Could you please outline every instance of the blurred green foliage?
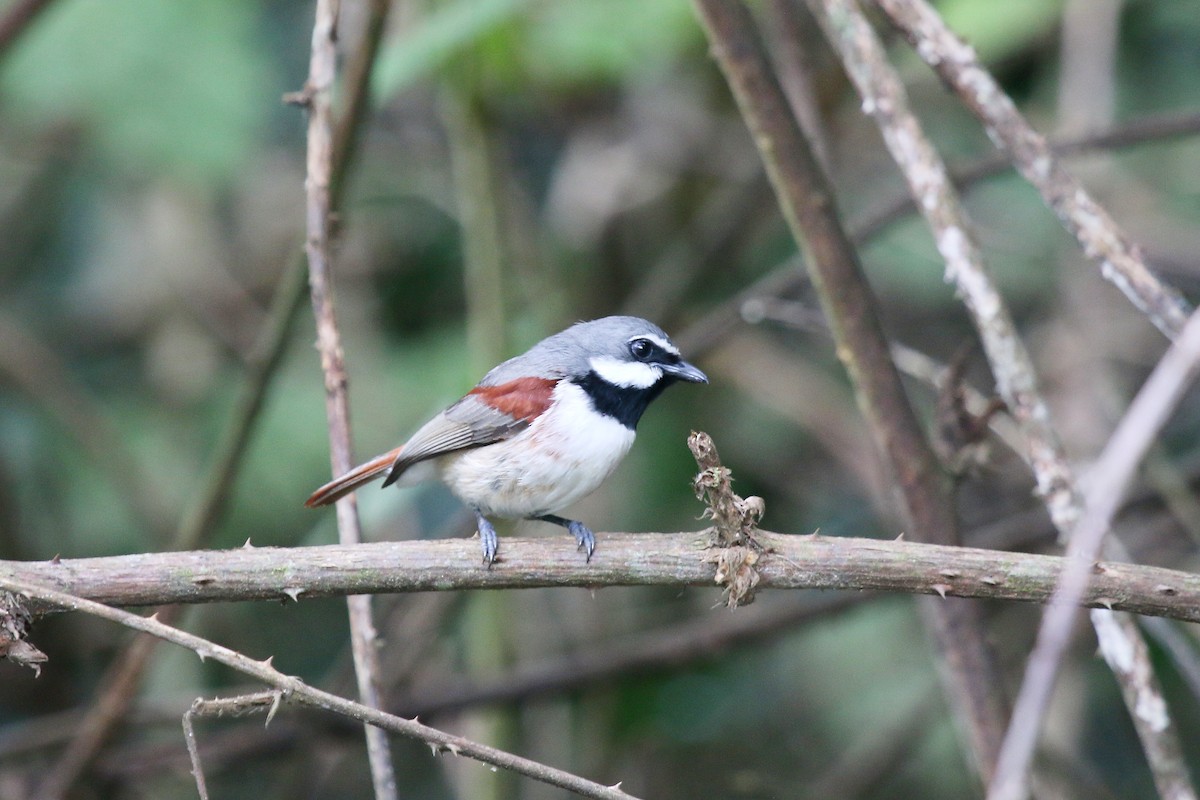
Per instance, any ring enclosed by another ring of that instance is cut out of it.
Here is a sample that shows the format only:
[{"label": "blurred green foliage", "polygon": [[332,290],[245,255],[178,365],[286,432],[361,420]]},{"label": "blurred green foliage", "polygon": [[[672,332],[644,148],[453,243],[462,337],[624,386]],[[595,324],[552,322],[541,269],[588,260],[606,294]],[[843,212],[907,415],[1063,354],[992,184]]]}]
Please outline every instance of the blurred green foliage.
[{"label": "blurred green foliage", "polygon": [[256,37],[257,14],[254,5],[228,0],[83,0],[53,6],[13,53],[0,76],[0,88],[6,100],[6,114],[35,129],[67,124],[86,128],[86,140],[97,148],[96,159],[122,173],[180,177],[192,181],[225,183],[235,176],[256,153],[272,105],[278,96],[279,71]]},{"label": "blurred green foliage", "polygon": [[944,0],[937,8],[952,29],[971,42],[981,57],[990,63],[1018,55],[1040,38],[1053,36],[1061,20],[1064,4],[1063,0],[1011,0],[1001,3],[989,3],[978,0]]},{"label": "blurred green foliage", "polygon": [[[201,488],[280,274],[303,242],[303,114],[279,101],[304,82],[312,17],[309,4],[223,0],[58,0],[0,60],[0,559],[160,551]],[[757,158],[686,0],[450,0],[397,6],[374,74],[373,101],[342,215],[335,274],[358,454],[388,449],[477,380],[466,332],[473,308],[463,288],[462,192],[446,118],[449,99],[466,99],[486,130],[496,185],[475,200],[495,203],[501,223],[502,310],[514,352],[578,318],[655,308],[654,318],[685,343],[702,340],[732,297],[795,253],[757,169]],[[910,598],[892,597],[776,631],[762,640],[515,706],[518,751],[654,798],[814,796],[851,754],[854,797],[960,798],[977,792],[938,691],[937,668]],[[576,511],[599,531],[700,529],[684,437],[693,427],[712,433],[743,494],[766,498],[766,528],[799,534],[898,536],[846,379],[827,338],[784,314],[722,328],[696,356],[713,385],[672,389],[647,414],[632,454],[605,487]],[[1027,184],[1008,174],[969,188],[964,196],[990,264],[1037,361],[1072,454],[1088,460],[1164,343],[1086,261]],[[224,513],[205,546],[318,544],[335,540],[333,515],[303,509],[303,497],[329,474],[321,379],[307,309],[295,327]],[[1072,162],[1171,282],[1199,297],[1200,144],[1193,136]],[[504,597],[508,643],[521,664],[619,650],[636,634],[716,616],[717,590],[524,591]],[[279,746],[254,722],[203,724],[201,741],[236,744],[208,764],[215,797],[367,797],[368,783],[359,732],[285,710],[272,726],[295,725]],[[241,682],[223,669],[164,649],[141,696],[149,717],[124,731],[80,797],[194,796],[179,757],[178,717],[193,695],[230,691]],[[1047,733],[1047,773],[1113,797],[1148,797],[1151,781],[1114,688],[1081,641]],[[89,703],[124,634],[82,618],[57,617],[38,626],[37,642],[53,659],[39,681],[0,662],[0,782],[51,768],[57,748],[5,751],[24,723]],[[1121,11],[1113,85],[1118,119],[1200,107],[1200,14],[1191,0],[1126,0]],[[865,243],[861,253],[891,337],[946,362],[972,335],[922,223],[908,215]],[[1064,1],[947,0],[938,6],[973,43],[1039,127],[1051,133],[1065,111],[1058,95]],[[323,600],[195,609],[187,626],[310,680],[348,691],[344,604]],[[813,45],[814,81],[840,207],[853,222],[904,187],[828,51]],[[395,697],[434,695],[466,674],[466,629],[458,597],[435,615],[422,597],[379,601]],[[1026,471],[998,444],[980,472],[963,478],[959,500],[965,530],[1024,547],[1051,547]],[[427,487],[359,494],[367,537],[465,536],[470,522],[445,490]],[[935,143],[957,164],[990,152],[986,135],[899,42],[891,44]],[[1122,524],[1139,560],[1195,569],[1197,545],[1150,499]],[[459,763],[398,743],[401,783],[420,798],[463,796]],[[1027,652],[1036,610],[989,605],[989,627],[1014,682]],[[1200,410],[1191,399],[1165,439],[1185,481],[1193,479]],[[1156,652],[1189,743],[1198,735],[1197,701],[1172,660]],[[910,394],[932,429],[936,393],[913,378]],[[356,47],[358,4],[344,4],[343,46]],[[811,290],[785,291],[784,311],[815,309]],[[991,379],[975,357],[967,376],[986,392]],[[768,594],[739,616],[794,599]],[[563,535],[533,522],[514,526],[520,534]],[[559,796],[521,782],[522,798]],[[429,720],[457,728],[459,714]]]}]

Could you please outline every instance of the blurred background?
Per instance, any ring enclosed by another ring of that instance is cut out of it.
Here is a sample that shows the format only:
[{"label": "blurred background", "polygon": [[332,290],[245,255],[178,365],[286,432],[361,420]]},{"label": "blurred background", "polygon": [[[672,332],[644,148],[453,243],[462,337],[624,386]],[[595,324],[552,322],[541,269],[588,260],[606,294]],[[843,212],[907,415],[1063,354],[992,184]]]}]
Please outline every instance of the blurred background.
[{"label": "blurred background", "polygon": [[[597,531],[699,530],[686,433],[711,432],[741,494],[765,497],[767,530],[892,538],[901,533],[845,377],[752,146],[687,0],[450,0],[393,3],[372,82],[372,101],[343,197],[334,274],[358,457],[388,450],[498,362],[575,320],[626,312],[655,319],[709,375],[712,385],[671,390],[645,416],[633,452],[607,484],[573,511]],[[0,46],[0,559],[30,560],[170,550],[207,494],[223,438],[263,362],[262,342],[303,242],[305,114],[280,100],[305,82],[313,13],[310,3],[232,0],[57,0]],[[719,590],[608,589],[384,596],[376,603],[390,707],[649,798],[959,798],[980,793],[960,746],[912,597],[772,592],[733,614],[719,608]],[[1128,134],[1072,156],[1070,163],[1170,283],[1200,298],[1200,4],[1192,0],[944,0],[937,7],[969,39],[1038,129],[1069,142],[1114,129]],[[1166,342],[1088,262],[1032,189],[1008,170],[975,177],[963,191],[986,255],[1036,359],[1062,435],[1081,466],[1094,457]],[[903,207],[904,184],[811,19],[778,16],[786,1],[753,4],[794,100],[819,121],[821,150],[895,343],[906,348],[910,395],[930,428],[938,396],[928,377],[975,339],[922,223]],[[303,498],[330,475],[323,389],[309,307],[301,302],[229,488],[216,491],[192,547],[333,543],[334,514],[303,509]],[[96,699],[128,632],[81,616],[45,619],[33,639],[51,658],[41,676],[0,663],[0,799],[31,797]],[[359,727],[286,707],[265,731],[260,718],[197,723],[213,797],[370,797],[370,779]],[[195,797],[178,720],[193,698],[241,690],[237,675],[165,646],[157,650],[127,717],[69,793],[82,799]],[[1082,629],[1046,728],[1037,769],[1047,797],[1152,797],[1153,784],[1115,684]],[[315,600],[292,604],[231,604],[188,610],[182,625],[326,688],[353,694],[344,601]],[[1138,561],[1195,570],[1200,539],[1200,404],[1190,399],[1170,425],[1118,527]],[[959,483],[960,512],[969,545],[1054,551],[1054,535],[1020,459],[997,440]],[[403,798],[555,798],[562,792],[393,739]],[[926,127],[951,166],[975,167],[993,151],[981,129],[904,45],[881,25]],[[366,536],[375,540],[470,535],[471,520],[443,488],[359,493]],[[1200,776],[1200,679],[1196,627],[1166,625],[1150,644],[1194,769]],[[1015,687],[1040,609],[998,603],[986,607],[990,635]],[[364,10],[346,2],[341,41],[349,54],[363,38]],[[969,383],[989,394],[992,382],[978,352],[963,357]],[[534,522],[500,534],[564,535]],[[33,3],[11,0],[0,20]]]}]

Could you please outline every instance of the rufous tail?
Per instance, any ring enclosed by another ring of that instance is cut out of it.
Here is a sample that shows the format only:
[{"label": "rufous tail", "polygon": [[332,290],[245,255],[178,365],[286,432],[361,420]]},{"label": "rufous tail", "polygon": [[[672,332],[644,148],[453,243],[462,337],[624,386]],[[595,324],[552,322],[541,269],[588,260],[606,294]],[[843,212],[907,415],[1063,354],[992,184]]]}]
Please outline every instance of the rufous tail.
[{"label": "rufous tail", "polygon": [[389,452],[376,457],[360,465],[316,490],[306,501],[305,505],[311,508],[331,504],[363,485],[377,478],[388,470],[399,455],[402,448],[397,448]]}]

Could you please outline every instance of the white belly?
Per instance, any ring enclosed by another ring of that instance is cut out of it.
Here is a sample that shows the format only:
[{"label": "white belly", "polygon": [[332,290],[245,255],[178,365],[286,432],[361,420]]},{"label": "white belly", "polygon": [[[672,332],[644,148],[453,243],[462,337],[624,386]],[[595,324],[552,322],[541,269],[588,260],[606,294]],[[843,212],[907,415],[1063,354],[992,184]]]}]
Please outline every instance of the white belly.
[{"label": "white belly", "polygon": [[626,455],[635,438],[635,432],[612,419],[592,411],[590,401],[581,388],[564,380],[555,388],[552,408],[524,431],[509,440],[446,456],[441,459],[442,478],[452,492],[466,504],[488,514],[514,518],[538,516],[558,512],[594,491]]}]

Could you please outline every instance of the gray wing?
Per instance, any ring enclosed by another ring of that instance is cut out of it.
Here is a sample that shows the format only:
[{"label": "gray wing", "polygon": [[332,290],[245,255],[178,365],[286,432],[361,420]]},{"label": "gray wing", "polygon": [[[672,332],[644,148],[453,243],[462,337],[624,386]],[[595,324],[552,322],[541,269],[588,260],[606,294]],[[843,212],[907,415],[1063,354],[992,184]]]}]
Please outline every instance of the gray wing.
[{"label": "gray wing", "polygon": [[508,439],[531,424],[523,419],[516,419],[469,394],[436,416],[415,432],[405,444],[390,469],[383,486],[390,485],[407,469],[415,463],[459,450],[476,447]]}]

